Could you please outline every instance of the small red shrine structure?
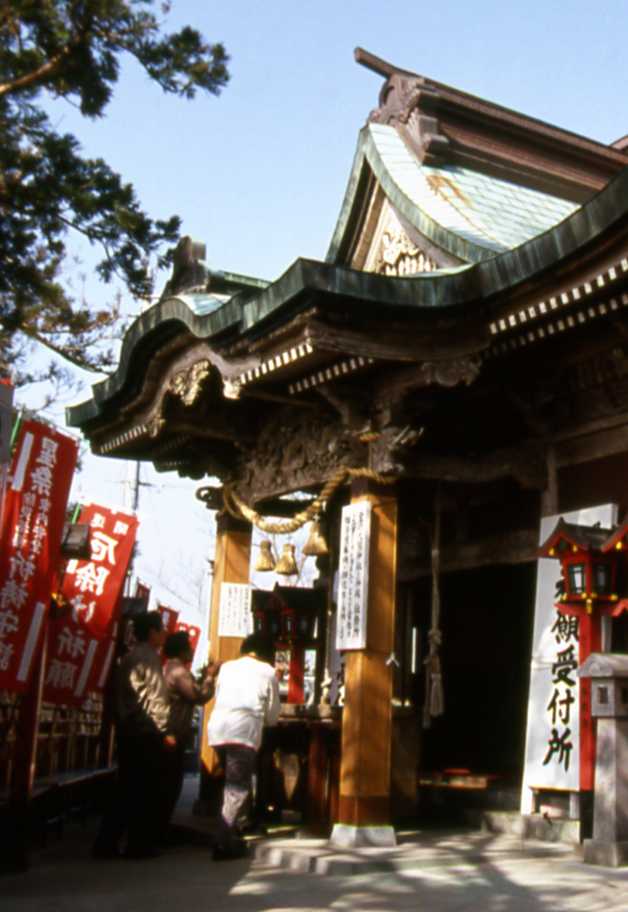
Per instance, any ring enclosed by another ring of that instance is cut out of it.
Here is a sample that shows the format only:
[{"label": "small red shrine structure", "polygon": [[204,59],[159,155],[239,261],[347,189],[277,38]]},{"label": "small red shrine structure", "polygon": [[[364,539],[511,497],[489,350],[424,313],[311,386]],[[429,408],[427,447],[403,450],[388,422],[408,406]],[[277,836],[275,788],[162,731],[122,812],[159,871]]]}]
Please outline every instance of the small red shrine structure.
[{"label": "small red shrine structure", "polygon": [[[602,617],[618,616],[625,608],[617,593],[619,565],[616,543],[621,543],[622,537],[611,530],[568,523],[561,517],[552,533],[539,550],[539,557],[553,558],[560,560],[562,575],[559,596],[556,607],[561,614],[577,619],[579,648],[577,665],[582,665],[591,654],[602,650]],[[593,789],[596,751],[594,725],[591,713],[591,682],[583,678],[580,682],[580,789],[587,791]],[[577,667],[574,660],[572,671]]]}]

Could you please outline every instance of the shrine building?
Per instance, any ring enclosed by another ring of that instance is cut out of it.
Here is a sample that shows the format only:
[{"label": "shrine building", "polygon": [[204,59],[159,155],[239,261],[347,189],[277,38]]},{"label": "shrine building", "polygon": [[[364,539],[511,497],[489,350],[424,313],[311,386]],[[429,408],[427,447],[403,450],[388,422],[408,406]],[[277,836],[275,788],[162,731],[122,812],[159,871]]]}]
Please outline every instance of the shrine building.
[{"label": "shrine building", "polygon": [[[93,387],[91,399],[68,410],[68,419],[103,457],[139,460],[199,481],[199,497],[218,513],[209,651],[222,661],[238,654],[244,611],[252,625],[271,632],[286,663],[285,712],[270,738],[258,798],[266,809],[287,810],[326,830],[338,844],[393,843],[397,822],[432,812],[462,790],[485,808],[510,809],[532,820],[550,813],[587,828],[592,788],[590,730],[584,690],[576,676],[580,627],[557,608],[567,571],[555,557],[583,552],[582,564],[616,534],[628,501],[628,137],[607,146],[389,64],[359,49],[356,60],[383,77],[379,100],[362,129],[326,260],[297,259],[276,282],[206,268],[203,246],[185,238],[177,248],[172,275],[159,301],[140,315],[126,332],[116,373]],[[597,631],[602,649],[628,652],[626,615],[615,609],[628,583],[616,537],[608,558],[620,563]],[[290,591],[291,575],[311,523],[307,551],[319,572],[312,591]],[[274,592],[250,591],[251,565],[282,572]],[[582,583],[572,616],[596,617],[598,592]],[[217,767],[210,748],[202,753],[206,795]],[[280,548],[251,546],[254,525],[276,541]],[[603,530],[595,535],[573,531],[573,526]]]}]

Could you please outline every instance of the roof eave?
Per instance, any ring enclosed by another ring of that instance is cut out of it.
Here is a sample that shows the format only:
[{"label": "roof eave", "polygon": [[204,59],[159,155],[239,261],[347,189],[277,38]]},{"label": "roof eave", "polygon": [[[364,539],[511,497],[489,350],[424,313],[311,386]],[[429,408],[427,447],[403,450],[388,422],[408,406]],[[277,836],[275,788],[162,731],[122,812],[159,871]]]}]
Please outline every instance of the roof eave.
[{"label": "roof eave", "polygon": [[194,314],[183,300],[173,298],[159,303],[138,318],[125,336],[119,367],[110,378],[95,385],[92,399],[67,410],[67,422],[72,426],[82,426],[98,418],[102,404],[121,392],[125,384],[132,356],[138,344],[171,321],[176,321],[198,339],[210,339],[228,330],[236,331],[240,336],[259,334],[290,316],[315,293],[326,302],[343,299],[343,305],[352,300],[362,308],[370,305],[373,314],[389,317],[393,307],[401,318],[404,313],[461,308],[474,301],[486,301],[549,270],[594,242],[628,215],[628,167],[587,204],[559,224],[516,248],[450,274],[425,273],[409,278],[396,278],[353,270],[330,263],[299,259],[276,281],[256,295],[243,301],[236,296],[212,313],[201,316]]}]

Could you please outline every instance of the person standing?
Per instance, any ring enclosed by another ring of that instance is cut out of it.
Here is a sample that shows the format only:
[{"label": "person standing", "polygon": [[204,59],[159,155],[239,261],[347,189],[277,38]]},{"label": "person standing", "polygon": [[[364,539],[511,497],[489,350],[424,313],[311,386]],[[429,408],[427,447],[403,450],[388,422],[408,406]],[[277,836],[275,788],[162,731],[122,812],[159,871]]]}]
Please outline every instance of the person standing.
[{"label": "person standing", "polygon": [[276,724],[281,708],[277,678],[272,664],[273,656],[272,642],[258,632],[244,639],[238,659],[226,662],[221,666],[216,683],[215,704],[208,723],[208,743],[218,751],[225,776],[222,807],[214,853],[215,860],[241,857],[247,849],[238,832],[237,823],[249,795],[264,726]]},{"label": "person standing", "polygon": [[164,655],[167,659],[164,669],[164,677],[167,687],[169,702],[169,730],[176,738],[177,743],[174,749],[164,755],[164,776],[162,784],[163,806],[163,836],[167,840],[169,823],[179,798],[183,782],[185,750],[190,741],[192,717],[195,706],[204,704],[213,696],[216,676],[220,666],[210,661],[202,681],[198,684],[189,668],[193,659],[193,652],[188,633],[184,631],[177,631],[167,637],[163,650]]},{"label": "person standing", "polygon": [[115,702],[118,772],[114,797],[104,815],[92,853],[94,857],[108,858],[120,855],[120,843],[125,832],[127,836],[126,858],[149,858],[158,854],[156,843],[162,803],[160,796],[164,752],[176,749],[176,736],[169,730],[170,706],[159,652],[166,638],[159,612],[152,611],[137,616],[132,623],[136,644],[122,659],[115,675]]}]

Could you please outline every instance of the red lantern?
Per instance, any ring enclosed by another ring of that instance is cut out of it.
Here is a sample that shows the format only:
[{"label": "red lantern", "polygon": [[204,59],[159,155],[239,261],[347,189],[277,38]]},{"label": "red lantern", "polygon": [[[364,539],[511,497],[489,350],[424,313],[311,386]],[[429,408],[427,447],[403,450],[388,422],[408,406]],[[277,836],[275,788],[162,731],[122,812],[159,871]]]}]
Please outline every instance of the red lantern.
[{"label": "red lantern", "polygon": [[611,530],[568,523],[561,518],[552,533],[539,550],[539,556],[558,559],[561,563],[562,579],[562,591],[556,608],[563,613],[581,617],[585,614],[591,615],[595,611],[599,614],[613,614],[619,600],[617,592],[617,560],[613,551],[605,547],[610,535],[614,535]]}]

